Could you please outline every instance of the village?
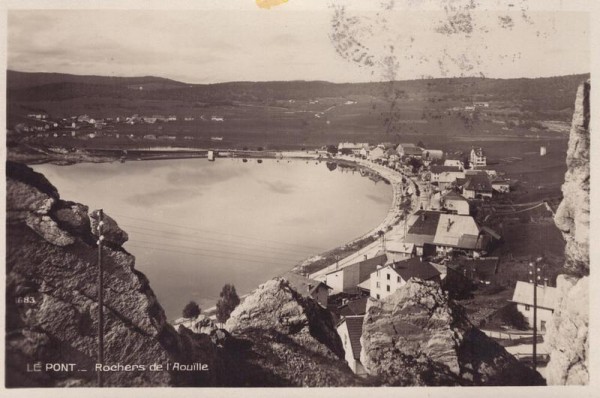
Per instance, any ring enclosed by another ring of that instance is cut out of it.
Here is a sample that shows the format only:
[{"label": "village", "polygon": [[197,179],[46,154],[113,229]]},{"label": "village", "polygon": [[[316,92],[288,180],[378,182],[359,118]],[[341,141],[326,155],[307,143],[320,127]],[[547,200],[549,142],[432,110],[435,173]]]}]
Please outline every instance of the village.
[{"label": "village", "polygon": [[[554,210],[546,202],[505,205],[503,199],[511,190],[511,178],[488,166],[485,148],[473,147],[467,153],[449,154],[437,149],[427,149],[412,143],[370,145],[366,143],[342,142],[335,148],[327,147],[331,158],[356,162],[377,172],[389,180],[394,188],[394,202],[388,218],[372,235],[372,242],[346,257],[336,256],[335,262],[317,270],[308,266],[284,276],[299,292],[316,300],[331,312],[337,322],[337,330],[344,345],[348,365],[358,376],[367,374],[360,362],[362,323],[370,305],[391,295],[412,279],[436,282],[450,296],[465,306],[471,322],[521,360],[532,363],[532,347],[535,326],[538,370],[543,373],[543,366],[548,359],[543,337],[554,310],[555,287],[551,286],[551,265],[546,266],[540,253],[520,253],[520,259],[509,253],[510,261],[501,257],[507,257],[503,232],[512,217],[526,215],[531,220],[550,220]],[[534,326],[534,286],[537,294],[536,318]],[[539,156],[545,156],[546,148],[541,146]]]}]

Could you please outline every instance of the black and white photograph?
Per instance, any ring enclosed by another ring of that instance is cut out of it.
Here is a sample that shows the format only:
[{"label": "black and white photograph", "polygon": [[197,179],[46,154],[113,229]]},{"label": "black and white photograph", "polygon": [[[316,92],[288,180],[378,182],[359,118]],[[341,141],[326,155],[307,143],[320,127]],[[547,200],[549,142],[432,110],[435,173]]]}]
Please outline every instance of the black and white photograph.
[{"label": "black and white photograph", "polygon": [[219,386],[220,395],[239,387],[329,387],[321,394],[457,392],[426,387],[499,387],[498,394],[577,386],[562,393],[592,396],[590,329],[590,179],[594,6],[588,0],[246,0],[179,2],[27,2],[4,1],[5,107],[5,152],[4,309],[3,388],[7,394],[39,391],[56,396],[69,388],[162,387],[194,387],[190,395]]}]

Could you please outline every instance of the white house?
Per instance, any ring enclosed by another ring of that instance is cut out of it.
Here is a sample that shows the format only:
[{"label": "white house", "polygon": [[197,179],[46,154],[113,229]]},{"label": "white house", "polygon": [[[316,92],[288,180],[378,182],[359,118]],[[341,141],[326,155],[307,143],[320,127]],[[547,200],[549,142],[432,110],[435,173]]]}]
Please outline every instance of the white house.
[{"label": "white house", "polygon": [[[543,286],[537,285],[537,329],[544,332],[548,323],[552,318],[556,301],[556,288],[547,286]],[[533,292],[534,284],[521,281],[517,281],[513,295],[512,302],[516,303],[517,309],[528,321],[530,326],[533,327]]]},{"label": "white house", "polygon": [[501,178],[496,178],[491,181],[491,183],[492,189],[497,192],[502,193],[506,193],[510,192],[510,186],[509,181]]},{"label": "white house", "polygon": [[451,166],[441,166],[435,165],[430,167],[431,182],[438,182],[441,176],[446,173],[449,176],[453,177],[453,180],[456,180],[456,178],[464,178],[464,172],[457,167]]},{"label": "white house", "polygon": [[369,275],[379,266],[383,266],[387,262],[387,258],[386,254],[381,254],[372,258],[357,262],[326,274],[325,284],[332,288],[334,293],[345,292],[355,292],[357,289],[357,285],[369,278]]},{"label": "white house", "polygon": [[480,254],[484,247],[487,241],[486,237],[480,234],[480,229],[473,217],[465,215],[449,214],[441,214],[438,223],[433,243],[436,247],[436,253],[444,255],[450,254],[456,250],[466,251],[476,255]]},{"label": "white house", "polygon": [[423,149],[411,143],[400,143],[396,148],[396,150],[401,157],[405,156],[418,157],[418,158],[422,157],[423,153]]},{"label": "white house", "polygon": [[408,282],[412,278],[424,280],[433,280],[440,281],[440,272],[428,262],[422,260],[418,257],[414,257],[409,259],[397,262],[378,269],[370,275],[370,297],[377,299],[383,299],[392,294],[399,288]]},{"label": "white house", "polygon": [[493,189],[487,174],[482,172],[482,173],[473,174],[469,174],[465,176],[466,182],[463,186],[463,196],[468,199],[485,198],[485,197],[492,198]]},{"label": "white house", "polygon": [[385,246],[386,244],[386,253],[388,258],[388,262],[395,262],[410,258],[414,256],[416,252],[415,245],[412,243],[407,243],[403,241],[399,240],[387,240]]},{"label": "white house", "polygon": [[444,157],[444,153],[442,150],[428,149],[423,149],[422,152],[422,157],[424,161],[439,160],[440,160]]},{"label": "white house", "polygon": [[450,191],[441,198],[442,209],[443,208],[452,213],[463,215],[470,215],[470,205],[468,201],[461,195],[454,191]]},{"label": "white house", "polygon": [[485,167],[487,164],[486,157],[484,153],[482,148],[474,148],[471,150],[470,157],[470,162],[473,168],[481,167]]},{"label": "white house", "polygon": [[369,160],[373,161],[378,159],[382,159],[385,158],[385,151],[384,149],[380,147],[376,147],[369,152],[368,156]]},{"label": "white house", "polygon": [[358,316],[346,316],[339,322],[336,328],[337,332],[341,339],[345,354],[345,359],[353,373],[361,376],[368,374],[360,361],[361,344],[360,339],[362,335],[362,331],[364,315]]},{"label": "white house", "polygon": [[455,159],[446,159],[445,158],[443,166],[457,167],[460,171],[464,170],[464,166],[461,160]]}]

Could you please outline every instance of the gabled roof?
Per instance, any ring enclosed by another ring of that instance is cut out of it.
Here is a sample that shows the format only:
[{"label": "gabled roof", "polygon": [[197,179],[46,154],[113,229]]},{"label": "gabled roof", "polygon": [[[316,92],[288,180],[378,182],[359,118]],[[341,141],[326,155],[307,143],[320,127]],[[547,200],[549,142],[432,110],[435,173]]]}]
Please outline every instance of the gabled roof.
[{"label": "gabled roof", "polygon": [[368,298],[368,296],[364,296],[362,297],[348,302],[340,308],[339,314],[342,316],[346,316],[363,315],[366,313],[366,309]]},{"label": "gabled roof", "polygon": [[473,217],[465,215],[449,214],[442,214],[439,219],[433,243],[437,245],[455,247],[469,249],[477,249],[479,240],[478,237],[480,230]]},{"label": "gabled roof", "polygon": [[445,213],[434,211],[429,211],[423,210],[415,213],[416,219],[414,223],[410,227],[408,231],[409,234],[426,235],[435,235],[435,234],[440,216]]},{"label": "gabled roof", "polygon": [[467,180],[463,188],[463,189],[467,190],[478,191],[490,192],[493,190],[487,174],[470,174],[466,176]]},{"label": "gabled roof", "polygon": [[[533,306],[533,285],[534,284],[522,281],[517,281],[513,295],[512,301],[518,303]],[[537,306],[543,308],[554,310],[556,299],[556,288],[547,286],[542,286],[538,285],[537,290]]]},{"label": "gabled roof", "polygon": [[340,324],[346,323],[347,328],[350,342],[354,359],[360,360],[361,345],[360,340],[362,333],[363,322],[364,316],[347,316]]},{"label": "gabled roof", "polygon": [[390,266],[395,272],[401,276],[403,280],[407,281],[412,278],[427,280],[433,279],[439,276],[440,272],[428,262],[424,261],[417,257],[414,257],[409,259],[398,262]]},{"label": "gabled roof", "polygon": [[291,287],[295,290],[300,294],[305,297],[309,296],[318,289],[323,287],[329,289],[333,289],[323,282],[310,279],[291,271],[281,276],[288,281]]}]

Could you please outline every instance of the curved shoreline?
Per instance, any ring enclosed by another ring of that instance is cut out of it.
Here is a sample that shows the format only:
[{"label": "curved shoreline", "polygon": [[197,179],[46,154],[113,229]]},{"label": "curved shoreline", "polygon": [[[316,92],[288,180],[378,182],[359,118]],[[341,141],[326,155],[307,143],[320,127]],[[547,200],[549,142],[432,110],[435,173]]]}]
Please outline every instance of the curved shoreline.
[{"label": "curved shoreline", "polygon": [[[402,178],[405,178],[407,184],[415,185],[414,181],[398,171],[390,169],[384,166],[376,164],[366,160],[347,157],[339,157],[338,159],[355,163],[359,166],[366,168],[380,176],[380,177],[389,181],[393,191],[393,197],[391,205],[387,215],[377,226],[359,237],[352,240],[340,246],[331,249],[325,252],[306,259],[291,270],[299,273],[303,273],[304,268],[332,255],[337,251],[342,251],[346,248],[363,240],[370,238],[376,238],[377,232],[382,231],[387,232],[393,230],[395,227],[402,226],[405,221],[400,219],[401,215],[400,206],[402,198],[403,185]],[[378,239],[375,240],[331,264],[310,273],[309,277],[313,278],[321,276],[337,268],[353,263],[359,258],[369,254],[376,249],[379,244]],[[415,204],[413,200],[411,210],[414,210]]]}]

